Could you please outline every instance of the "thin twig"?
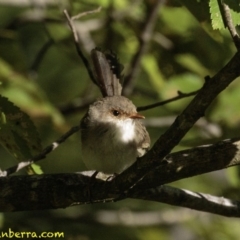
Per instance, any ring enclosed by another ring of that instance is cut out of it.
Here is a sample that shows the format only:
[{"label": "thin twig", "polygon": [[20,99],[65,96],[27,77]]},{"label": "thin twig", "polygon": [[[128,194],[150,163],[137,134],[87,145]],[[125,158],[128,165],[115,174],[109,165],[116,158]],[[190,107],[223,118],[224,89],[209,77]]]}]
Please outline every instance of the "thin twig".
[{"label": "thin twig", "polygon": [[221,0],[218,0],[218,2],[221,14],[225,27],[227,27],[231,35],[235,45],[238,50],[240,50],[240,38],[233,23],[231,13],[228,5]]},{"label": "thin twig", "polygon": [[[179,91],[178,92],[178,96],[159,102],[149,105],[137,107],[137,111],[139,112],[144,111],[161,106],[165,105],[171,102],[177,101],[177,100],[185,98],[196,95],[197,94],[199,90],[188,93],[183,93]],[[94,100],[95,99],[90,99],[86,101],[79,103],[72,103],[62,106],[59,107],[59,111],[60,110],[62,114],[66,115],[78,112],[84,109],[91,104]]]},{"label": "thin twig", "polygon": [[147,50],[147,46],[151,38],[153,31],[157,18],[159,7],[165,3],[165,0],[157,0],[155,4],[156,5],[153,5],[151,10],[148,15],[146,19],[145,25],[139,39],[139,46],[135,54],[132,59],[128,75],[125,77],[124,82],[125,80],[124,89],[124,95],[129,95],[132,91],[134,84],[135,78],[138,73],[140,64],[141,58],[146,51]]},{"label": "thin twig", "polygon": [[45,158],[47,154],[51,153],[53,151],[62,143],[69,137],[78,131],[79,131],[80,127],[78,126],[74,126],[76,127],[73,127],[67,132],[63,135],[57,140],[50,145],[45,148],[44,148],[42,152],[36,155],[30,159],[26,161],[18,163],[18,164],[3,171],[0,171],[0,177],[4,177],[8,176],[13,173],[15,173],[28,166],[36,162]]},{"label": "thin twig", "polygon": [[52,38],[50,38],[42,47],[38,53],[32,64],[30,68],[32,71],[36,71],[38,68],[42,60],[46,53],[53,44],[54,42]]},{"label": "thin twig", "polygon": [[[82,60],[88,72],[90,78],[93,82],[93,83],[97,84],[92,70],[90,65],[87,59],[84,55],[79,45],[79,37],[77,32],[75,28],[73,23],[73,19],[79,18],[80,14],[75,17],[71,18],[69,15],[67,10],[65,9],[63,12],[67,18],[68,24],[73,34],[75,46],[78,54]],[[82,16],[87,15],[85,14],[90,14],[90,10],[89,12],[83,13],[82,12]],[[96,12],[98,9],[94,11]],[[94,12],[93,10],[92,12]]]},{"label": "thin twig", "polygon": [[72,17],[72,18],[70,19],[75,20],[87,15],[99,12],[101,11],[101,7],[100,5],[97,9],[88,11],[86,12],[84,12]]},{"label": "thin twig", "polygon": [[167,100],[162,101],[160,102],[145,106],[137,107],[137,111],[143,111],[147,110],[160,106],[164,105],[177,100],[188,97],[196,95],[199,91],[198,89],[197,91],[195,91],[188,93],[183,93],[179,91],[178,92],[178,96],[171,98]]}]

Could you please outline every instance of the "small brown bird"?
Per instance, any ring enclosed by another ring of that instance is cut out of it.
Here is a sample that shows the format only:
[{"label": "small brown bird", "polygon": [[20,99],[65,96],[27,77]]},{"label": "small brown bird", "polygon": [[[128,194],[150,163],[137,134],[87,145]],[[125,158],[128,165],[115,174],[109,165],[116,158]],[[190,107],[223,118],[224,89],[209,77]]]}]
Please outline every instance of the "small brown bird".
[{"label": "small brown bird", "polygon": [[149,148],[150,144],[150,139],[149,135],[141,121],[145,117],[138,113],[134,104],[128,98],[121,96],[122,88],[119,78],[122,67],[118,62],[116,56],[113,54],[105,54],[99,50],[93,48],[92,53],[92,57],[96,73],[97,83],[104,97],[91,104],[86,115],[83,118],[80,123],[83,161],[88,169],[99,171],[109,174],[120,173],[133,164],[137,158],[143,156]]}]

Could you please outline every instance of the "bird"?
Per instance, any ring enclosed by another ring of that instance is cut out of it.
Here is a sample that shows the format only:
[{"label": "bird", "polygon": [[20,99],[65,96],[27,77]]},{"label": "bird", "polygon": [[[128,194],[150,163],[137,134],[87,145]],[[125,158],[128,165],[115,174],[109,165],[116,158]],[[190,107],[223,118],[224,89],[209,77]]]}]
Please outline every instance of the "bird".
[{"label": "bird", "polygon": [[132,165],[136,161],[138,157],[142,157],[148,150],[150,146],[150,137],[145,127],[141,121],[145,117],[138,113],[136,107],[131,100],[122,95],[121,75],[122,67],[114,53],[105,53],[96,47],[91,52],[96,77],[96,82],[102,94],[102,98],[100,98],[90,105],[87,112],[82,119],[80,123],[82,156],[83,161],[88,169],[107,174],[119,174]]}]

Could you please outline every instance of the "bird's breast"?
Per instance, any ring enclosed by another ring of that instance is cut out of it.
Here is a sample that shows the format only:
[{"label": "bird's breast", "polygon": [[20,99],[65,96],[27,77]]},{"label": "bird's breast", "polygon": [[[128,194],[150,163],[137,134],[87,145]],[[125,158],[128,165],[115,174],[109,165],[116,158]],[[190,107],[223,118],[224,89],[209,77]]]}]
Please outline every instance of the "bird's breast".
[{"label": "bird's breast", "polygon": [[135,125],[131,118],[123,121],[121,120],[116,123],[115,130],[115,136],[117,140],[122,141],[122,142],[127,144],[128,143],[134,141],[135,137]]}]

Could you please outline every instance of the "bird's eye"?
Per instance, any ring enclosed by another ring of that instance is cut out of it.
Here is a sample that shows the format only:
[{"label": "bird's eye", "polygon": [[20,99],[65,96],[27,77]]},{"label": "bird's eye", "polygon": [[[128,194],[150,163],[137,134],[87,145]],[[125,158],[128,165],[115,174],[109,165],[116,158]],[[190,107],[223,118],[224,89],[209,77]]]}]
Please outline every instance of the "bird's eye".
[{"label": "bird's eye", "polygon": [[119,116],[120,114],[120,112],[116,110],[112,110],[112,114],[115,116]]}]

